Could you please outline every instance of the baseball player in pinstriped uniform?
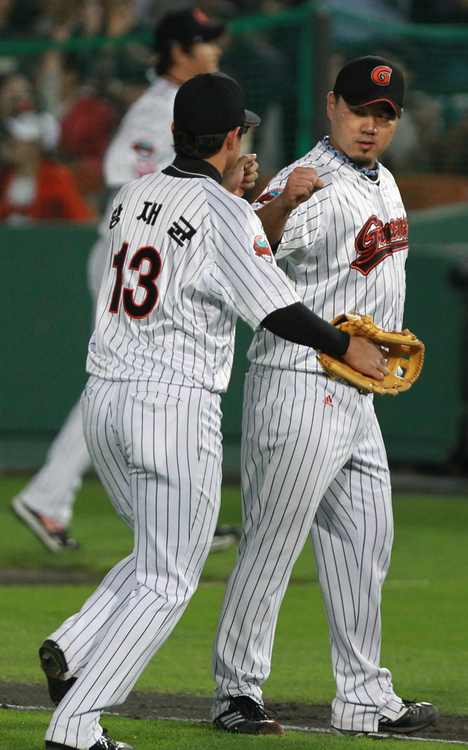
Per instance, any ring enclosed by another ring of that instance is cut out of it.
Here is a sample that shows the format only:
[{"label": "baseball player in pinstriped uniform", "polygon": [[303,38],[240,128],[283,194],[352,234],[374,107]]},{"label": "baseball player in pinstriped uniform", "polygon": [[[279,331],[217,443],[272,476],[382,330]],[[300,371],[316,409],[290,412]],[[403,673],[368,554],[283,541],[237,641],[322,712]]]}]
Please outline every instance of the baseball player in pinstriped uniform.
[{"label": "baseball player in pinstriped uniform", "polygon": [[[252,364],[245,380],[242,459],[244,529],[236,565],[228,584],[213,652],[213,672],[217,685],[212,716],[216,727],[224,731],[260,734],[270,730],[271,724],[262,713],[262,685],[269,675],[276,620],[291,570],[310,533],[313,543],[330,631],[332,662],[338,691],[332,705],[332,731],[337,734],[412,733],[436,722],[439,713],[431,704],[404,701],[394,693],[390,671],[380,666],[381,621],[380,616],[381,589],[389,566],[393,532],[390,479],[386,454],[371,395],[330,379],[321,369],[314,351],[280,339],[267,330],[258,330],[248,352]],[[276,175],[257,205],[271,245],[278,243],[276,259],[304,303],[327,321],[344,312],[358,311],[372,316],[377,324],[389,330],[402,330],[408,238],[406,214],[393,176],[376,160],[393,136],[402,109],[404,86],[402,73],[387,60],[370,56],[353,61],[343,68],[327,101],[332,134],[318,143],[312,151]],[[323,188],[296,209],[286,184],[293,174],[303,179],[313,167],[323,182]]]},{"label": "baseball player in pinstriped uniform", "polygon": [[[146,174],[157,172],[170,164],[174,156],[171,126],[174,99],[180,84],[197,74],[217,71],[221,49],[217,43],[224,30],[223,24],[211,24],[201,11],[192,8],[167,13],[155,27],[154,49],[157,56],[156,69],[158,77],[126,114],[105,155],[104,174],[106,185],[110,191],[109,204],[99,228],[99,236],[90,253],[88,264],[88,284],[95,307],[109,245],[109,216],[113,198],[122,185]],[[82,477],[92,464],[87,448],[83,432],[81,407],[79,401],[73,408],[50,448],[44,465],[31,481],[12,502],[13,510],[50,550],[55,552],[76,548],[77,543],[67,535],[75,500],[82,483]],[[224,526],[216,529],[212,549],[222,549],[237,541],[237,528]]]},{"label": "baseball player in pinstriped uniform", "polygon": [[[366,371],[382,379],[386,363],[379,349],[364,339],[350,337],[314,315],[300,301],[283,272],[277,268],[260,221],[249,204],[237,197],[254,179],[239,158],[242,132],[260,119],[244,109],[243,95],[234,80],[221,74],[203,74],[185,83],[176,95],[174,110],[175,162],[160,173],[147,176],[124,186],[115,198],[110,222],[111,246],[98,301],[95,331],[90,341],[88,363],[90,379],[82,397],[86,440],[100,477],[118,513],[135,530],[134,552],[115,566],[77,614],[72,616],[41,645],[40,656],[52,699],[57,705],[46,734],[46,748],[92,750],[131,750],[129,745],[111,740],[98,725],[101,709],[123,702],[147,663],[172,631],[196,587],[213,536],[220,499],[221,469],[220,393],[226,389],[231,371],[236,317],[240,316],[254,328],[263,324],[276,333],[288,331],[294,341],[340,353]],[[303,192],[307,198],[320,183],[312,169]],[[221,175],[229,172],[232,195],[221,186]]]}]

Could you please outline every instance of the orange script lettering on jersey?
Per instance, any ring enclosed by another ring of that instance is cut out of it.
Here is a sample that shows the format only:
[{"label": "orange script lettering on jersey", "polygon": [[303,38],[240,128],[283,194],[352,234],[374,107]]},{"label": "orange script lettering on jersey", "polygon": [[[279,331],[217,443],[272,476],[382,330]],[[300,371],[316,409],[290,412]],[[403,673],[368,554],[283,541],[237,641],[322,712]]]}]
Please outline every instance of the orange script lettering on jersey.
[{"label": "orange script lettering on jersey", "polygon": [[366,222],[358,234],[355,241],[355,248],[358,255],[357,259],[351,263],[351,268],[357,270],[366,275],[385,258],[399,251],[408,249],[408,222],[406,218],[391,220],[385,224],[373,214]]}]

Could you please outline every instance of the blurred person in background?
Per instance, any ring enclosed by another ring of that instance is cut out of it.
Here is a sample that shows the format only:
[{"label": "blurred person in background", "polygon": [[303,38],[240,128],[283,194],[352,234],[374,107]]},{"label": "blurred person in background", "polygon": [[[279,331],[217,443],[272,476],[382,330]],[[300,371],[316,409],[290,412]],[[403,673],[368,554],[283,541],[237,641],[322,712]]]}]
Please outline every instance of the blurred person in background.
[{"label": "blurred person in background", "polygon": [[15,73],[7,74],[0,78],[0,122],[3,123],[8,119],[14,117],[23,112],[34,110],[34,98],[31,83],[25,75],[16,71]]},{"label": "blurred person in background", "polygon": [[79,53],[53,50],[43,58],[38,77],[38,92],[42,105],[59,119],[61,131],[57,147],[59,157],[68,164],[84,166],[101,173],[104,154],[120,119],[117,109],[109,99],[100,95],[96,85],[88,73],[86,57]]},{"label": "blurred person in background", "polygon": [[130,180],[160,170],[169,164],[173,157],[171,125],[174,99],[180,85],[199,73],[217,72],[221,51],[218,41],[225,29],[221,24],[211,25],[198,8],[167,13],[156,27],[154,38],[155,68],[157,76],[151,86],[126,114],[106,154],[104,167],[106,182],[109,188],[114,191]]},{"label": "blurred person in background", "polygon": [[153,55],[150,48],[137,41],[130,41],[122,44],[121,38],[131,35],[139,35],[148,29],[139,20],[134,0],[102,0],[103,13],[101,34],[105,35],[109,40],[106,44],[95,56],[92,68],[92,74],[95,80],[100,82],[102,87],[101,93],[113,101],[122,116],[127,110],[149,87],[148,72],[152,65]]},{"label": "blurred person in background", "polygon": [[[64,42],[76,38],[91,39],[104,36],[109,40],[98,48],[84,46],[74,57],[80,64],[81,79],[93,87],[100,98],[110,99],[121,117],[126,110],[147,88],[149,84],[146,74],[152,59],[151,50],[143,44],[134,41],[122,44],[121,38],[131,34],[135,35],[146,31],[146,27],[138,21],[133,0],[84,0],[67,4],[67,9],[53,0],[44,0],[42,15],[36,25],[38,34],[59,42]],[[45,51],[41,61],[40,86],[50,108],[57,106],[57,101],[60,97],[60,88],[57,82],[60,78],[60,72],[67,76],[69,59],[58,48]]]},{"label": "blurred person in background", "polygon": [[[172,162],[174,155],[171,127],[175,96],[181,84],[199,73],[217,72],[221,50],[218,42],[225,29],[222,24],[210,24],[206,16],[197,9],[188,8],[166,14],[156,26],[154,36],[157,78],[138,101],[127,112],[105,156],[104,177],[110,194],[109,207],[121,185],[146,174],[160,171]],[[82,483],[82,477],[92,464],[84,439],[81,406],[79,401],[73,408],[50,448],[44,465],[25,488],[12,501],[12,510],[51,551],[58,552],[77,548],[77,542],[68,535],[75,500]],[[109,246],[109,220],[110,210],[106,210],[99,228],[99,237],[91,251],[88,267],[88,282],[94,305],[98,294]],[[211,550],[222,549],[238,541],[238,533],[235,527],[217,526]]]},{"label": "blurred person in background", "polygon": [[[15,117],[22,112],[30,111],[34,109],[34,103],[32,91],[32,87],[27,77],[21,73],[14,72],[6,74],[0,77],[0,133],[4,137],[7,131],[4,126],[6,121]],[[2,189],[3,181],[10,170],[11,166],[3,155],[0,146],[0,192]]]},{"label": "blurred person in background", "polygon": [[30,35],[34,28],[34,24],[39,11],[37,0],[0,0],[0,40],[9,40],[26,38]]},{"label": "blurred person in background", "polygon": [[84,201],[77,188],[72,175],[68,168],[50,157],[47,153],[55,146],[58,135],[58,127],[47,113],[24,112],[5,121],[4,126],[6,133],[1,145],[1,149],[3,161],[10,165],[4,175],[0,195],[0,220],[13,224],[22,224],[30,221],[68,219],[82,221],[91,220],[95,215],[93,208]]},{"label": "blurred person in background", "polygon": [[72,36],[94,36],[100,33],[103,13],[101,0],[68,0],[64,2],[60,0],[37,0],[39,10],[34,26],[36,35],[53,39],[57,41],[65,41]]}]

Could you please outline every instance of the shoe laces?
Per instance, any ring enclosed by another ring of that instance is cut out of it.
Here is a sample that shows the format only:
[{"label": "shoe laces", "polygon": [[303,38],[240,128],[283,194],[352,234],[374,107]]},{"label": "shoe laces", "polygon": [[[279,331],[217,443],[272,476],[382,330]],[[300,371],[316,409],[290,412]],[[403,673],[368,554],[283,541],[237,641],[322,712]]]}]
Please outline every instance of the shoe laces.
[{"label": "shoe laces", "polygon": [[247,696],[237,696],[231,699],[236,708],[239,708],[241,713],[249,721],[263,721],[268,720],[274,716],[276,716],[276,712],[272,711],[268,713],[263,706],[258,703],[253,699]]},{"label": "shoe laces", "polygon": [[402,699],[403,705],[402,709],[406,707],[406,713],[411,712],[417,712],[419,708],[418,703],[417,701],[412,700]]},{"label": "shoe laces", "polygon": [[113,750],[117,747],[117,743],[110,738],[108,734],[108,730],[105,728],[103,728],[103,732],[100,739],[100,743],[104,750]]},{"label": "shoe laces", "polygon": [[416,702],[412,700],[402,699],[402,706],[398,714],[395,718],[391,719],[383,716],[379,717],[379,723],[383,724],[396,722],[408,714],[417,711],[418,707]]}]

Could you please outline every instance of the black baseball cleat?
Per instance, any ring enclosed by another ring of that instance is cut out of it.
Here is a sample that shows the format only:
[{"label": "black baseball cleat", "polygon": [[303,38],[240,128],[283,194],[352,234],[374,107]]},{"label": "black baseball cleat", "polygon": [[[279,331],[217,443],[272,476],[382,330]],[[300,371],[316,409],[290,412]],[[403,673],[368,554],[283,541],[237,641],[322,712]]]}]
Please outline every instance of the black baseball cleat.
[{"label": "black baseball cleat", "polygon": [[397,717],[393,720],[384,717],[380,717],[378,727],[379,733],[385,732],[386,733],[411,735],[427,727],[435,724],[438,720],[440,715],[438,709],[428,702],[420,702],[405,700],[403,698],[403,705]]},{"label": "black baseball cleat", "polygon": [[56,707],[66,694],[76,680],[69,671],[66,659],[64,653],[54,641],[46,639],[39,650],[41,666],[47,678],[49,694],[51,699]]},{"label": "black baseball cleat", "polygon": [[240,531],[238,527],[234,525],[218,525],[215,530],[214,536],[211,545],[210,552],[217,552],[228,548],[239,543],[240,537]]},{"label": "black baseball cleat", "polygon": [[[129,744],[116,741],[111,739],[108,735],[107,730],[103,729],[103,734],[99,740],[88,749],[91,750],[135,750]],[[45,745],[46,749],[55,750],[78,750],[72,746],[45,740]]]},{"label": "black baseball cleat", "polygon": [[11,501],[11,507],[16,516],[33,532],[48,549],[54,552],[61,552],[67,550],[79,549],[81,544],[68,536],[68,530],[63,526],[54,520],[43,515],[33,510],[25,503],[19,494]]},{"label": "black baseball cleat", "polygon": [[381,739],[384,735],[394,735],[401,734],[410,736],[421,730],[437,723],[440,715],[438,709],[431,704],[426,702],[420,702],[405,700],[403,698],[403,705],[398,715],[395,719],[391,719],[381,716],[379,719],[377,732],[370,732],[355,730],[344,730],[332,726],[331,730],[331,734],[338,735],[360,737],[367,736]]},{"label": "black baseball cleat", "polygon": [[214,727],[220,730],[235,733],[259,735],[267,735],[272,734],[279,735],[283,735],[284,731],[281,725],[270,717],[265,710],[264,707],[248,696],[238,696],[230,698],[230,704],[228,709],[219,716],[214,719],[213,723]]}]

